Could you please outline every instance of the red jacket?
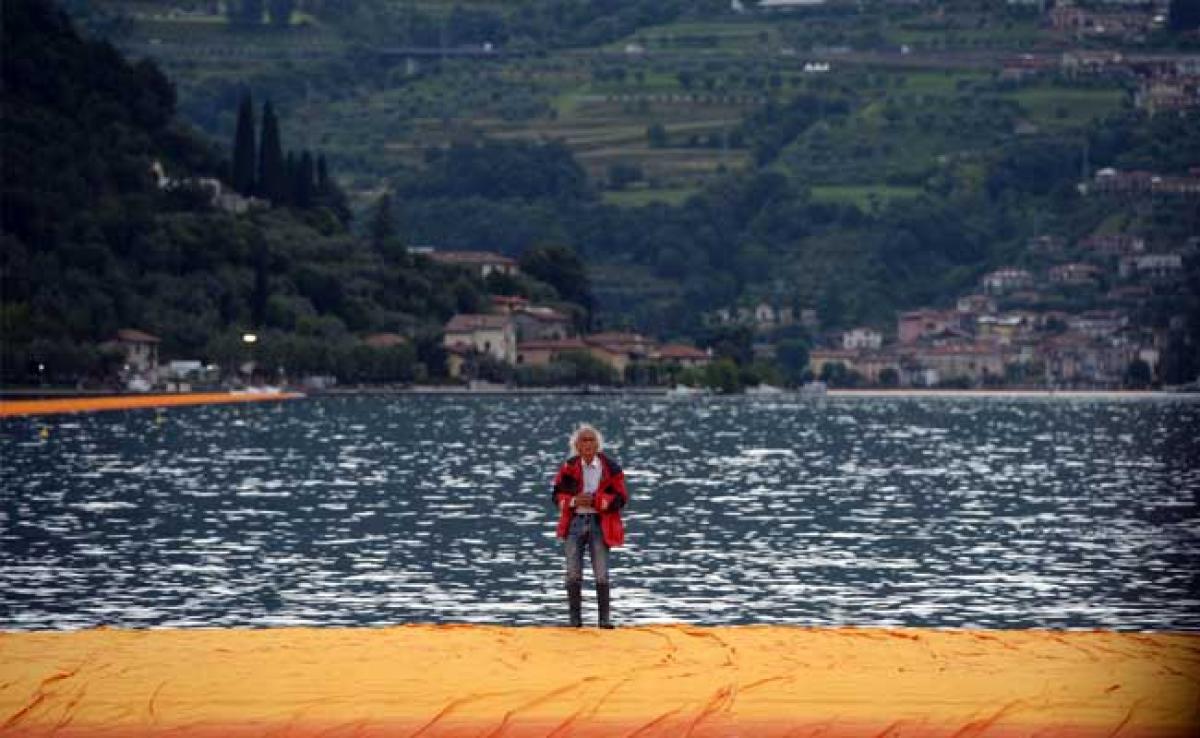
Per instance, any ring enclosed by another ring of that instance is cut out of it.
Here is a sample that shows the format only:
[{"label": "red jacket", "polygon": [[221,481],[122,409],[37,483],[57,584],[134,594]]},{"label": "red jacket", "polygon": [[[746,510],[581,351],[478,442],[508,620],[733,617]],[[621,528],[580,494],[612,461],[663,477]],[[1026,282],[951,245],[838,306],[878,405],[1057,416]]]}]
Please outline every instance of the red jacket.
[{"label": "red jacket", "polygon": [[[629,501],[623,471],[617,462],[601,452],[596,454],[601,462],[601,478],[595,494],[595,507],[599,514],[599,520],[606,544],[610,547],[622,546],[624,539],[624,527],[620,511]],[[581,458],[576,454],[562,464],[553,482],[552,498],[560,513],[556,534],[559,539],[565,539],[574,510],[570,505],[570,498],[583,491],[583,474]]]}]

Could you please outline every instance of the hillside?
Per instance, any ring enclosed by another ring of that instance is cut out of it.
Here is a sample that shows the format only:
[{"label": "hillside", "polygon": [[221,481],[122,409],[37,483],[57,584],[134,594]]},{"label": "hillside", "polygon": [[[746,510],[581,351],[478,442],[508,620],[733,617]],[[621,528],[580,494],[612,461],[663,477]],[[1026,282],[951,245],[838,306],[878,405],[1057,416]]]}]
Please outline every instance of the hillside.
[{"label": "hillside", "polygon": [[[979,288],[982,276],[1005,266],[1054,266],[1028,247],[1042,237],[1065,241],[1076,258],[1091,258],[1079,244],[1094,235],[1135,232],[1155,250],[1179,253],[1198,228],[1190,199],[1088,197],[1079,186],[1104,168],[1147,170],[1161,176],[1184,176],[1200,162],[1195,107],[1155,112],[1153,84],[1195,44],[1195,34],[1157,25],[1147,13],[1118,35],[1060,28],[1033,9],[995,2],[886,4],[833,3],[792,13],[732,12],[726,3],[456,3],[299,2],[287,24],[235,22],[208,4],[111,2],[79,16],[133,53],[153,55],[178,86],[183,114],[217,141],[231,141],[237,99],[247,91],[278,106],[284,137],[324,151],[360,215],[372,209],[382,191],[395,193],[396,241],[520,254],[535,244],[566,244],[586,259],[595,288],[597,324],[699,341],[748,364],[752,345],[802,341],[811,347],[835,341],[840,331],[865,324],[894,335],[901,310],[943,306]],[[1113,264],[1104,265],[1107,292],[1049,294],[1045,306],[1125,310],[1149,331],[1190,324],[1183,281],[1152,285],[1150,298],[1131,299]],[[748,330],[719,318],[761,302],[815,318],[782,331]],[[505,182],[520,173],[521,179],[571,182],[561,193]],[[525,169],[488,167],[488,159],[517,161]]]},{"label": "hillside", "polygon": [[[201,359],[230,367],[248,357],[240,336],[251,329],[262,335],[254,357],[265,371],[336,374],[346,379],[403,379],[444,373],[439,327],[454,312],[479,306],[485,295],[483,283],[464,272],[410,257],[392,238],[364,239],[349,232],[339,219],[336,203],[320,195],[306,207],[275,205],[229,192],[227,157],[175,117],[173,87],[152,62],[129,63],[106,42],[82,40],[62,13],[43,0],[11,0],[3,5],[3,284],[0,320],[3,330],[3,376],[6,381],[74,382],[85,377],[105,378],[120,373],[121,354],[107,351],[104,344],[121,329],[133,328],[160,337],[163,357]],[[360,339],[378,331],[404,336],[400,345],[376,350]]]}]

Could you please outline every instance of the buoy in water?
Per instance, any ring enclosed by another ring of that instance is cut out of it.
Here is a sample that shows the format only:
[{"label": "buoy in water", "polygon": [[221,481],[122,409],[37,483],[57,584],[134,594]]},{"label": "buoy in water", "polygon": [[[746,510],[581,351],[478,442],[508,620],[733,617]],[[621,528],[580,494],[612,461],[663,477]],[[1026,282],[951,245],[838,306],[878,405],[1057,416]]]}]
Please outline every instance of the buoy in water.
[{"label": "buoy in water", "polygon": [[39,438],[43,440],[47,439],[49,435],[50,431],[48,426],[42,426],[39,430]]}]

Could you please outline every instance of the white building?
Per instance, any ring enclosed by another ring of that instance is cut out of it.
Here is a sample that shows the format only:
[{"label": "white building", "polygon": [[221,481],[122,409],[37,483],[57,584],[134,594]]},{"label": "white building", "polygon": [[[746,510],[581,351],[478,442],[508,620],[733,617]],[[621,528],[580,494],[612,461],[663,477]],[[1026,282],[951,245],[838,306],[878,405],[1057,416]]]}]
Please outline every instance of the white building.
[{"label": "white building", "polygon": [[857,350],[861,349],[874,350],[881,348],[883,340],[883,336],[880,332],[870,328],[863,327],[859,327],[848,331],[843,334],[843,348],[849,350]]},{"label": "white building", "polygon": [[1030,287],[1033,285],[1033,275],[1026,270],[1008,267],[995,270],[983,276],[982,284],[986,292],[990,294],[998,294]]},{"label": "white building", "polygon": [[512,364],[516,362],[517,346],[515,326],[511,315],[471,314],[460,314],[455,316],[446,324],[443,344],[447,349],[472,350],[477,353],[489,355],[500,361]]}]

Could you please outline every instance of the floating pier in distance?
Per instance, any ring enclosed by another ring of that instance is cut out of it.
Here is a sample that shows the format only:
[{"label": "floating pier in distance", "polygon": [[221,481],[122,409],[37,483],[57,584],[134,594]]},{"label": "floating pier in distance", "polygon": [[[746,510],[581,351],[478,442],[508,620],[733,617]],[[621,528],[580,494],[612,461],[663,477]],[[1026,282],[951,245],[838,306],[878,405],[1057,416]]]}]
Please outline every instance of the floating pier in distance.
[{"label": "floating pier in distance", "polygon": [[305,394],[290,392],[265,392],[248,391],[242,392],[159,394],[116,395],[108,396],[82,396],[42,399],[18,400],[0,400],[0,417],[44,415],[70,413],[196,405],[274,401],[302,398]]}]

